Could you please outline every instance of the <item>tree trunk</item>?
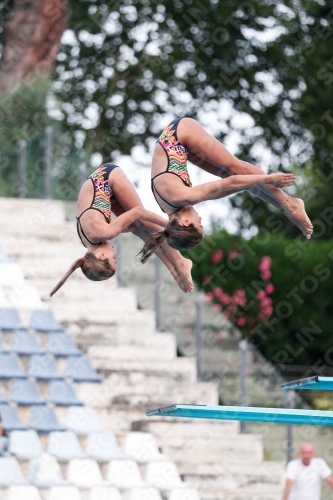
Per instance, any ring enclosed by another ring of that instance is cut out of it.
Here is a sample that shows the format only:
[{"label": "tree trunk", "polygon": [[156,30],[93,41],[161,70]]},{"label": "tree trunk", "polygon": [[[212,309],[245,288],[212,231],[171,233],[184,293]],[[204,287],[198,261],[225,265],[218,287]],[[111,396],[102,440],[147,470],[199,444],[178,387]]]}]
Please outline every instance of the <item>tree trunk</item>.
[{"label": "tree trunk", "polygon": [[3,36],[4,44],[2,58],[0,62],[0,93],[9,93],[16,84],[21,81],[28,81],[33,71],[45,76],[51,73],[54,67],[60,44],[61,37],[68,25],[69,19],[69,11],[68,0],[15,0],[13,17],[5,24]]}]

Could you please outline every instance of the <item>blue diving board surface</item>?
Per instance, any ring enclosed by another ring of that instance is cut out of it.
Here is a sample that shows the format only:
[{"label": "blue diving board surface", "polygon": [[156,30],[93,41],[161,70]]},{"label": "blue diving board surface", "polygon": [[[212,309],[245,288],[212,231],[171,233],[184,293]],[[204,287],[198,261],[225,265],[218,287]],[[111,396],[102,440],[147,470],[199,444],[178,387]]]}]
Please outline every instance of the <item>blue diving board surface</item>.
[{"label": "blue diving board surface", "polygon": [[326,426],[333,426],[333,411],[306,410],[294,409],[267,408],[227,406],[186,405],[180,405],[177,404],[150,410],[146,413],[148,417],[154,416],[171,417],[198,418],[255,422],[290,424],[300,424]]},{"label": "blue diving board surface", "polygon": [[284,383],[280,387],[284,390],[324,390],[333,391],[333,377],[329,377],[313,376],[314,377],[305,378]]}]

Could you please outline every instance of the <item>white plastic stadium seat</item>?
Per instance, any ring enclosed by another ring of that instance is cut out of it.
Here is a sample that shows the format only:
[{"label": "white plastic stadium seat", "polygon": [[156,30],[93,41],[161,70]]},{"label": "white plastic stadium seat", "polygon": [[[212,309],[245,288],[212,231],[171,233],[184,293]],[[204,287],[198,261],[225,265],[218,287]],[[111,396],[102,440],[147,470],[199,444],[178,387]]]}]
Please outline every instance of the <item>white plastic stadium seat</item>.
[{"label": "white plastic stadium seat", "polygon": [[74,432],[78,435],[85,435],[89,434],[93,432],[100,432],[104,430],[99,423],[94,410],[92,408],[84,407],[72,406],[68,408],[67,415],[66,427]]},{"label": "white plastic stadium seat", "polygon": [[175,463],[167,461],[148,462],[146,473],[146,481],[148,484],[157,488],[160,490],[170,490],[176,488],[181,488],[188,487],[187,483],[183,482],[180,477],[178,470]]},{"label": "white plastic stadium seat", "polygon": [[58,461],[68,461],[75,458],[83,458],[86,456],[83,452],[76,434],[71,431],[61,432],[52,432],[49,434],[47,452],[52,455],[55,456]]},{"label": "white plastic stadium seat", "polygon": [[142,488],[135,488],[130,491],[129,500],[162,500],[161,494],[160,493],[156,488],[150,487],[144,487]]},{"label": "white plastic stadium seat", "polygon": [[9,450],[11,454],[16,455],[17,458],[23,460],[29,460],[38,456],[43,452],[43,449],[39,438],[37,433],[33,430],[26,431],[12,431],[10,435],[10,443]]},{"label": "white plastic stadium seat", "polygon": [[99,486],[105,484],[100,470],[98,465],[96,461],[92,459],[74,459],[69,462],[67,470],[67,478],[69,482],[73,484],[79,488],[91,488],[95,486]]},{"label": "white plastic stadium seat", "polygon": [[60,486],[56,487],[51,487],[48,493],[47,500],[81,500],[81,496],[79,491],[77,487],[73,486]]},{"label": "white plastic stadium seat", "polygon": [[38,490],[35,486],[29,485],[25,486],[11,486],[8,491],[6,496],[6,500],[41,500],[41,498],[40,494]]},{"label": "white plastic stadium seat", "polygon": [[114,487],[106,487],[100,486],[102,487],[95,487],[90,490],[90,495],[89,500],[122,500],[121,494],[120,493],[118,489]]},{"label": "white plastic stadium seat", "polygon": [[18,462],[16,458],[10,457],[0,457],[0,487],[4,487],[14,485],[19,485],[29,483],[23,477],[21,469]]},{"label": "white plastic stadium seat", "polygon": [[160,460],[164,460],[167,458],[162,454],[161,454],[158,448],[154,437],[152,434],[144,432],[130,432],[126,437],[125,441],[124,450],[126,454],[139,463],[146,463],[152,461]]},{"label": "white plastic stadium seat", "polygon": [[99,462],[106,462],[117,459],[121,459],[128,458],[122,452],[120,448],[116,438],[114,434],[106,432],[98,432],[89,434],[86,447],[86,452],[89,457],[93,458]]},{"label": "white plastic stadium seat", "polygon": [[30,462],[29,481],[39,487],[47,487],[65,485],[69,484],[64,479],[61,472],[59,465],[57,461],[54,457],[47,453],[42,453],[39,457],[35,459]]},{"label": "white plastic stadium seat", "polygon": [[188,488],[176,488],[171,491],[168,497],[168,500],[201,500],[199,493],[196,489]]},{"label": "white plastic stadium seat", "polygon": [[115,485],[118,489],[129,489],[137,487],[145,486],[145,482],[143,480],[137,463],[132,460],[113,460],[108,464],[107,473],[107,481],[111,484]]}]

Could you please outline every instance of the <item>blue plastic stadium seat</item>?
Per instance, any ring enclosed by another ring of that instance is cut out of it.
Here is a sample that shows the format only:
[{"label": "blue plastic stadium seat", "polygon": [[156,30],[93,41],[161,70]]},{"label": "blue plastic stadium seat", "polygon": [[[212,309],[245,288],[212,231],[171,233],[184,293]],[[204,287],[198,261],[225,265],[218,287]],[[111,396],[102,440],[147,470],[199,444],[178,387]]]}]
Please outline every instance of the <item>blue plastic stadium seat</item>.
[{"label": "blue plastic stadium seat", "polygon": [[30,322],[30,327],[34,329],[39,332],[63,332],[63,328],[55,319],[51,310],[34,310],[31,315]]},{"label": "blue plastic stadium seat", "polygon": [[7,404],[8,402],[4,394],[3,395],[3,391],[1,387],[0,388],[0,403],[5,403]]},{"label": "blue plastic stadium seat", "polygon": [[39,388],[36,382],[31,380],[23,379],[17,379],[12,381],[9,398],[10,400],[20,406],[26,406],[44,404],[45,402],[41,395]]},{"label": "blue plastic stadium seat", "polygon": [[13,330],[22,328],[23,326],[21,323],[18,313],[15,309],[0,309],[0,329],[12,331]]},{"label": "blue plastic stadium seat", "polygon": [[76,392],[74,386],[70,383],[63,380],[53,380],[49,382],[48,395],[47,401],[59,406],[82,406],[83,404],[77,397]]},{"label": "blue plastic stadium seat", "polygon": [[0,379],[22,378],[26,378],[26,373],[23,371],[20,359],[16,354],[6,353],[0,353]]},{"label": "blue plastic stadium seat", "polygon": [[29,423],[29,427],[39,433],[48,433],[54,431],[60,431],[65,430],[59,424],[54,409],[44,405],[45,406],[39,405],[41,406],[31,406],[31,409]]},{"label": "blue plastic stadium seat", "polygon": [[26,430],[27,428],[22,422],[19,415],[18,411],[16,407],[5,404],[0,404],[0,414],[2,421],[3,426],[5,431],[9,432],[13,430]]},{"label": "blue plastic stadium seat", "polygon": [[67,368],[64,377],[72,378],[74,381],[81,382],[99,382],[103,379],[96,371],[91,364],[90,359],[84,356],[78,357],[69,356],[68,359]]},{"label": "blue plastic stadium seat", "polygon": [[23,355],[30,355],[40,353],[44,351],[39,344],[36,334],[30,332],[26,329],[21,329],[14,332],[12,336],[10,349],[18,354]]},{"label": "blue plastic stadium seat", "polygon": [[29,363],[28,374],[38,380],[42,380],[61,379],[63,378],[59,372],[57,366],[55,358],[51,355],[47,354],[37,354],[31,356]]},{"label": "blue plastic stadium seat", "polygon": [[65,333],[50,333],[48,336],[47,346],[46,347],[47,351],[51,352],[55,356],[65,356],[63,357],[72,356],[81,356],[82,354],[81,350],[77,347],[74,341],[71,336],[70,336]]}]

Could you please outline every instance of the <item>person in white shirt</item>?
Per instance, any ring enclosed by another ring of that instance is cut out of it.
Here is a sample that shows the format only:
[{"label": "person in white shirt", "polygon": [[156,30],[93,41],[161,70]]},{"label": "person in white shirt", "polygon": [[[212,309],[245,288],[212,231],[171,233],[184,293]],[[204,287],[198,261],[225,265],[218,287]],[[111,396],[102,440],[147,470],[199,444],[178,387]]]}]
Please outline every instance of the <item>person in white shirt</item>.
[{"label": "person in white shirt", "polygon": [[323,459],[319,458],[314,458],[314,449],[312,443],[303,443],[300,448],[299,454],[300,458],[289,462],[286,469],[286,483],[284,493],[283,500],[320,500],[321,492],[321,484],[323,479],[328,483],[333,491],[333,482],[332,471]]}]

